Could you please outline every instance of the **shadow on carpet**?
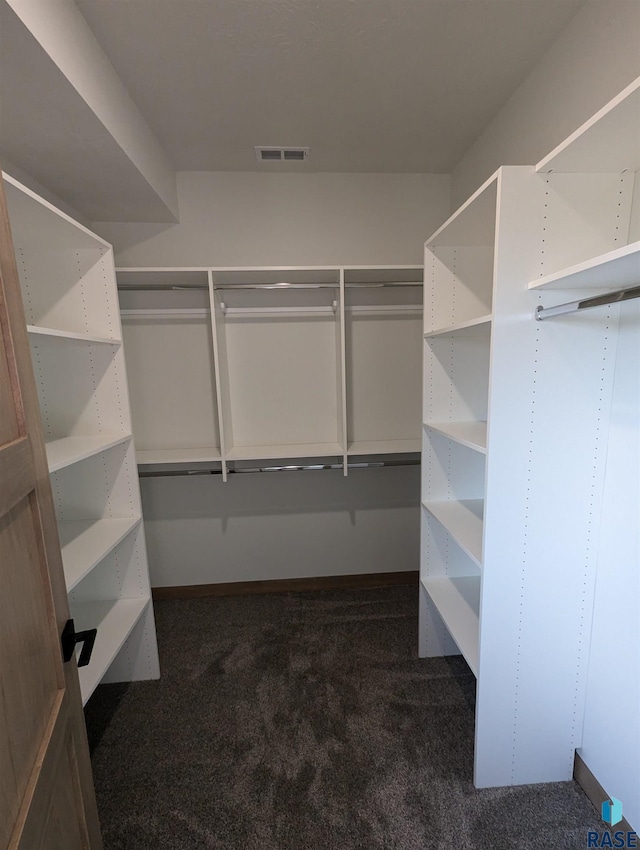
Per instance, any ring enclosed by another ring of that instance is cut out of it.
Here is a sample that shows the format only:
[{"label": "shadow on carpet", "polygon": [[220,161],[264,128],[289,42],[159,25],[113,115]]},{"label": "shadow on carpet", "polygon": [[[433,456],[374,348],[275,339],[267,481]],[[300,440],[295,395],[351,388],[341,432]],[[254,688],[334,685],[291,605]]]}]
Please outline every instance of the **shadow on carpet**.
[{"label": "shadow on carpet", "polygon": [[461,658],[417,659],[417,593],[413,586],[375,589],[159,602],[155,604],[162,673],[161,681],[100,686],[88,704],[86,714],[105,850],[470,850],[575,850],[587,847],[587,830],[600,828],[597,813],[574,782],[477,791],[472,785],[474,677]]}]

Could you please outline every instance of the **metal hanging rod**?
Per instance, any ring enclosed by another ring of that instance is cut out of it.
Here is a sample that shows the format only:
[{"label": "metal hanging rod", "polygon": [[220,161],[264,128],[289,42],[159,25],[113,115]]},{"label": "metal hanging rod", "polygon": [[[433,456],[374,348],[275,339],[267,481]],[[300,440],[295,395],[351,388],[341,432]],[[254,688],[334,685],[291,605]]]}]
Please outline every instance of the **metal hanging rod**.
[{"label": "metal hanging rod", "polygon": [[540,305],[536,306],[535,319],[539,321],[556,316],[575,312],[594,307],[618,303],[640,297],[640,286],[633,287],[567,303],[553,307],[544,308]]},{"label": "metal hanging rod", "polygon": [[[343,470],[343,464],[313,464],[309,465],[296,465],[241,468],[237,469],[228,469],[226,474],[249,474],[273,472],[295,472],[310,471]],[[139,477],[169,477],[203,475],[222,475],[222,469],[208,470],[195,469],[191,470],[139,471]],[[371,462],[356,462],[347,464],[349,469],[373,468],[409,466],[420,466],[420,459],[408,459],[406,460]]]}]

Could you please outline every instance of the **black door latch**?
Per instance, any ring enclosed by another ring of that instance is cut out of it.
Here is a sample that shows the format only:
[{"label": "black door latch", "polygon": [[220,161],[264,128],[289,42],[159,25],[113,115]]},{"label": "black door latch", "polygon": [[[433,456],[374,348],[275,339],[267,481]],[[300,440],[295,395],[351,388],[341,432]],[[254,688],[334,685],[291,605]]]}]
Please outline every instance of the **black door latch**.
[{"label": "black door latch", "polygon": [[82,667],[89,664],[97,634],[97,628],[76,632],[73,619],[69,619],[66,624],[61,635],[61,641],[63,657],[65,663],[71,660],[74,654],[75,646],[79,643],[83,644],[81,652],[78,661],[78,667]]}]

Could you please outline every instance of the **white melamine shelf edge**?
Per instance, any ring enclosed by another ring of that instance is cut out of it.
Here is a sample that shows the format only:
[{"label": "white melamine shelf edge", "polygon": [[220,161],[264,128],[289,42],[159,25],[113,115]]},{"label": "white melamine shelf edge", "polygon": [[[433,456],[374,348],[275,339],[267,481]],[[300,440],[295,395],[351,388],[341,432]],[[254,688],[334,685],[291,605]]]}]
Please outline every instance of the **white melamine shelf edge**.
[{"label": "white melamine shelf edge", "polygon": [[451,501],[423,502],[424,509],[442,525],[458,545],[472,560],[477,566],[482,567],[483,511],[483,500],[449,500]]},{"label": "white melamine shelf edge", "polygon": [[407,453],[417,453],[421,451],[421,439],[370,440],[366,441],[362,440],[353,441],[348,444],[347,455],[352,456]]},{"label": "white melamine shelf edge", "polygon": [[640,240],[593,258],[530,282],[528,286],[531,290],[546,288],[564,289],[579,288],[604,288],[617,289],[632,285],[640,285]]},{"label": "white melamine shelf edge", "polygon": [[97,247],[111,249],[111,244],[101,238],[86,227],[78,222],[46,200],[41,197],[7,173],[2,172],[2,177],[4,182],[18,190],[63,222],[76,230],[84,236],[89,238]]},{"label": "white melamine shelf edge", "polygon": [[83,703],[85,704],[101,680],[148,605],[150,600],[150,596],[139,598],[89,602],[71,602],[72,612],[76,631],[94,628],[98,630],[90,664],[78,670]]},{"label": "white melamine shelf edge", "polygon": [[246,460],[288,459],[314,457],[334,457],[343,455],[343,447],[337,443],[314,443],[312,444],[291,444],[248,446],[238,446],[230,448],[226,454],[225,460],[229,461]]},{"label": "white melamine shelf edge", "polygon": [[453,441],[483,454],[486,454],[487,430],[487,423],[482,421],[474,422],[424,422],[425,427],[444,436]]},{"label": "white melamine shelf edge", "polygon": [[449,326],[429,331],[424,334],[425,339],[441,336],[460,334],[475,329],[488,329],[492,322],[492,314],[489,314],[479,317]]},{"label": "white melamine shelf edge", "polygon": [[155,308],[151,309],[122,309],[120,313],[122,320],[146,320],[181,319],[185,320],[192,319],[208,318],[211,312],[209,308],[186,308],[182,309],[162,308]]},{"label": "white melamine shelf edge", "polygon": [[425,247],[429,247],[437,241],[447,229],[457,221],[488,189],[497,184],[499,174],[499,170],[497,170],[432,234],[425,243]]},{"label": "white melamine shelf edge", "polygon": [[210,267],[198,267],[170,266],[161,267],[116,267],[115,269],[116,273],[159,273],[192,272],[208,273]]},{"label": "white melamine shelf edge", "polygon": [[68,593],[99,564],[141,521],[141,517],[129,517],[127,518],[107,518],[99,519],[62,521],[57,523],[62,551],[62,557],[67,589]]},{"label": "white melamine shelf edge", "polygon": [[399,315],[412,315],[421,316],[424,308],[420,305],[363,305],[361,306],[347,306],[344,311],[354,317],[366,317],[370,316],[391,317]]},{"label": "white melamine shelf edge", "polygon": [[479,620],[480,576],[465,576],[463,577],[424,577],[422,583],[452,637],[477,679],[479,663]]},{"label": "white melamine shelf edge", "polygon": [[83,333],[69,331],[32,325],[27,325],[27,330],[30,340],[34,345],[40,343],[49,345],[59,343],[64,344],[65,342],[91,344],[103,344],[117,346],[121,345],[121,340],[117,339],[94,336]]},{"label": "white melamine shelf edge", "polygon": [[606,104],[539,162],[535,167],[536,172],[564,171],[589,173],[594,172],[620,172],[624,170],[637,171],[640,167],[640,146],[638,142],[640,126],[640,77],[638,77]]},{"label": "white melamine shelf edge", "polygon": [[147,450],[136,450],[136,461],[138,465],[177,464],[181,463],[218,462],[221,460],[221,452],[219,447],[198,447],[194,448],[155,449]]},{"label": "white melamine shelf edge", "polygon": [[47,459],[50,473],[54,472],[106,450],[116,446],[131,439],[131,434],[104,434],[93,436],[73,436],[47,441],[46,446]]}]

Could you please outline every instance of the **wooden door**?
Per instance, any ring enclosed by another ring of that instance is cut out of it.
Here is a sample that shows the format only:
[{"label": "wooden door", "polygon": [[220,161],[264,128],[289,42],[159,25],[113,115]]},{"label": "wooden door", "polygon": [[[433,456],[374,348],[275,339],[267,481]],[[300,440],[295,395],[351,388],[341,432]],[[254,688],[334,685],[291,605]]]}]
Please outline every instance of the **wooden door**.
[{"label": "wooden door", "polygon": [[0,850],[101,850],[101,842],[75,657],[63,664],[60,636],[69,615],[63,571],[35,385],[4,194],[0,181]]}]

